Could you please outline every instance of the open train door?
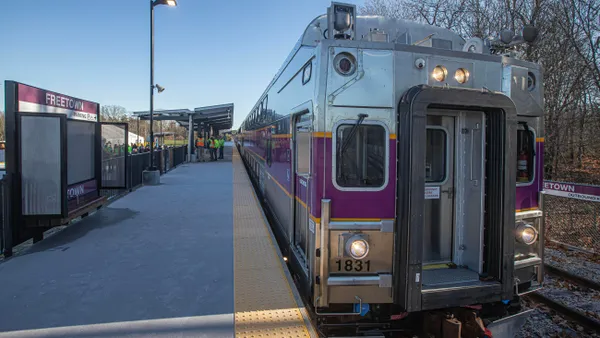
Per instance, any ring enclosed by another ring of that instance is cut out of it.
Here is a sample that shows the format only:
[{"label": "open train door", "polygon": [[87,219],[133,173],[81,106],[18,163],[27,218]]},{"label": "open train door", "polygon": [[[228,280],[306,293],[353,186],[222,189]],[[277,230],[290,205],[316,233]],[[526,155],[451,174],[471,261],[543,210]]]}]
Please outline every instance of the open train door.
[{"label": "open train door", "polygon": [[397,145],[398,150],[397,195],[397,228],[394,269],[394,302],[409,312],[511,299],[513,293],[516,151],[516,109],[512,100],[504,94],[470,89],[452,89],[420,85],[410,89],[403,95],[398,106]]},{"label": "open train door", "polygon": [[97,124],[98,130],[96,134],[98,138],[97,142],[100,146],[100,150],[98,155],[100,166],[100,189],[128,189],[130,184],[130,179],[128,169],[129,158],[128,127],[128,123],[121,123],[101,122]]}]

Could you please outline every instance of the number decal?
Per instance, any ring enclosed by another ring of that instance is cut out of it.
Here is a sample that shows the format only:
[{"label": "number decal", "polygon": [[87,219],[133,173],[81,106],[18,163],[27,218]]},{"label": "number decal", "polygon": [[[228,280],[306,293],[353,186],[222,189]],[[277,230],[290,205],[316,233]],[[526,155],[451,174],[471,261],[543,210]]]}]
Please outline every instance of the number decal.
[{"label": "number decal", "polygon": [[361,271],[369,272],[370,270],[370,262],[369,260],[365,261],[357,260],[336,260],[335,262],[337,266],[337,271],[342,272],[342,271],[347,272],[363,272]]}]

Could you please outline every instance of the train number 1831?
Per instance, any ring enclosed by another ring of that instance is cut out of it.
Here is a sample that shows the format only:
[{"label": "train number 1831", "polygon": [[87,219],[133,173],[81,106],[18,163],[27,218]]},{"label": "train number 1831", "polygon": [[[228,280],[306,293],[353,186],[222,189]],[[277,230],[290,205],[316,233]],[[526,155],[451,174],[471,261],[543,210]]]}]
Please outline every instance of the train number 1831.
[{"label": "train number 1831", "polygon": [[342,271],[349,272],[353,272],[351,271],[357,272],[366,271],[366,272],[370,271],[370,261],[368,260],[364,261],[360,260],[353,260],[348,259],[348,260],[335,260],[337,271],[342,272]]}]

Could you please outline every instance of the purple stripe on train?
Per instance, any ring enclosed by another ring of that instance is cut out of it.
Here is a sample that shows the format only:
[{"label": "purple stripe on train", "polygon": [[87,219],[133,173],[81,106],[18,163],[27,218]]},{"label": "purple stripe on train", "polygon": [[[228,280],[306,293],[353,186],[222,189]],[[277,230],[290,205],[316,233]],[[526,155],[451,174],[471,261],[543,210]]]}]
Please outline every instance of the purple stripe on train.
[{"label": "purple stripe on train", "polygon": [[[307,190],[298,177],[292,170],[289,150],[290,138],[283,138],[273,139],[273,148],[271,166],[267,166],[267,172],[285,189],[288,194],[292,191],[292,180],[297,180],[299,197],[309,207],[313,217],[319,218],[321,213],[321,199],[327,198],[332,200],[331,218],[395,218],[395,183],[396,161],[390,160],[388,185],[382,190],[373,192],[341,191],[333,185],[332,176],[332,138],[313,138],[313,147],[316,158],[313,163],[311,179],[308,183],[310,187],[310,196],[306,196]],[[539,204],[539,193],[542,189],[543,183],[543,164],[543,142],[537,142],[536,147],[536,174],[532,183],[526,186],[516,187],[516,210],[537,208]],[[244,145],[249,150],[264,159],[268,156],[260,141],[256,142],[249,141]],[[396,152],[396,140],[390,140],[390,159],[394,159]],[[323,149],[327,149],[324,154]]]}]

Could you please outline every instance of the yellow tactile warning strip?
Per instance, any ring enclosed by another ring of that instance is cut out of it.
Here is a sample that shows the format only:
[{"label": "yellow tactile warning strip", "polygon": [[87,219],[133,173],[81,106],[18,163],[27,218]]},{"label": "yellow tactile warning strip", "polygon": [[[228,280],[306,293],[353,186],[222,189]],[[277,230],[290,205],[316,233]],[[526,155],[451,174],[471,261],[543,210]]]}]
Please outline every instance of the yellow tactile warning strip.
[{"label": "yellow tactile warning strip", "polygon": [[253,188],[237,150],[233,148],[233,173],[234,243],[234,279],[235,301],[235,327],[236,337],[245,338],[271,337],[275,338],[292,337],[310,337],[309,330],[284,271],[285,267],[282,262],[274,243],[272,236],[254,193]]}]

